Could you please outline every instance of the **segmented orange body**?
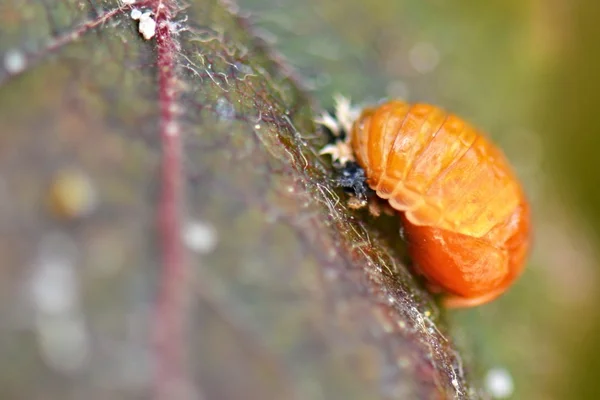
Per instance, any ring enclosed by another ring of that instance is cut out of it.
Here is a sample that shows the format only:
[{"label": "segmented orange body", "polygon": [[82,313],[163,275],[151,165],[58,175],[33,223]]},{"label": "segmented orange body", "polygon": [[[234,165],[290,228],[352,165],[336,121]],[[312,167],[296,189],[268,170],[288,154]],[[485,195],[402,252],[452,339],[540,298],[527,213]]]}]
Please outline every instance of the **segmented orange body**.
[{"label": "segmented orange body", "polygon": [[365,170],[368,184],[382,198],[387,200],[394,209],[401,211],[410,254],[415,264],[432,285],[446,293],[445,301],[448,306],[462,307],[478,305],[490,301],[503,293],[522,271],[530,243],[530,209],[521,186],[502,152],[479,132],[463,120],[434,106],[422,104],[411,105],[400,101],[390,101],[375,108],[365,109],[355,122],[351,131],[350,144],[359,165]]}]

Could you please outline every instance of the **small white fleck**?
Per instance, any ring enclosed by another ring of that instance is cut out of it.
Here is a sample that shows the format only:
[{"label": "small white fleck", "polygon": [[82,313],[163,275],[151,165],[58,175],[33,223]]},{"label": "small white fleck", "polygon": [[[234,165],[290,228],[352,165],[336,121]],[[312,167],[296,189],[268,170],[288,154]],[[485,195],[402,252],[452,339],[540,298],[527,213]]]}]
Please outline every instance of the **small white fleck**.
[{"label": "small white fleck", "polygon": [[156,33],[156,22],[151,16],[152,13],[149,11],[142,14],[139,19],[139,27],[138,29],[140,33],[147,40],[151,39]]},{"label": "small white fleck", "polygon": [[78,307],[78,285],[73,263],[76,256],[76,250],[70,238],[60,233],[56,233],[45,236],[40,246],[37,265],[32,278],[31,287],[32,299],[38,312],[51,315],[69,313]]},{"label": "small white fleck", "polygon": [[166,135],[171,136],[171,137],[176,135],[178,131],[177,126],[178,125],[174,122],[170,122],[166,125],[165,130]]},{"label": "small white fleck", "polygon": [[76,302],[76,280],[70,265],[62,263],[57,260],[46,260],[45,264],[41,265],[33,281],[33,298],[38,309],[49,314],[60,314],[73,307]]},{"label": "small white fleck", "polygon": [[440,60],[439,52],[433,44],[426,42],[421,42],[414,45],[409,52],[409,59],[411,64],[416,71],[423,74],[433,71],[437,66]]},{"label": "small white fleck", "polygon": [[142,15],[142,11],[136,8],[132,9],[132,10],[130,15],[133,20],[138,20],[140,19]]},{"label": "small white fleck", "polygon": [[485,377],[485,387],[491,396],[497,399],[505,399],[510,397],[514,391],[514,385],[512,376],[506,368],[496,367],[498,368],[493,368],[488,371]]},{"label": "small white fleck", "polygon": [[257,130],[259,130],[261,127],[261,125],[259,124],[257,124],[253,127]]},{"label": "small white fleck", "polygon": [[7,52],[4,56],[4,66],[7,71],[11,74],[15,74],[19,73],[23,71],[26,65],[26,61],[25,56],[22,52],[18,50],[12,49]]},{"label": "small white fleck", "polygon": [[122,0],[122,3],[125,5],[129,5],[133,4],[138,0]]},{"label": "small white fleck", "polygon": [[[171,105],[169,107],[169,111],[174,114],[179,114],[181,111],[181,107],[176,103],[171,103]],[[170,96],[173,96],[174,94],[175,93],[171,93]]]},{"label": "small white fleck", "polygon": [[211,225],[202,221],[192,221],[185,226],[183,234],[183,240],[189,248],[199,253],[204,254],[212,252],[216,247],[218,240],[216,229]]}]

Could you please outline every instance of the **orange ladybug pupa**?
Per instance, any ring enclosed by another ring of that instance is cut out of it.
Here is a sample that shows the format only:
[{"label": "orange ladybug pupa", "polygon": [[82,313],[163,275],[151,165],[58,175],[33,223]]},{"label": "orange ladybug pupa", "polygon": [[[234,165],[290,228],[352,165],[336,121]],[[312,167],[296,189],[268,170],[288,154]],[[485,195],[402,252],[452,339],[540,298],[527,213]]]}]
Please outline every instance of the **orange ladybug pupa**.
[{"label": "orange ladybug pupa", "polygon": [[460,118],[437,107],[425,104],[410,104],[396,99],[359,112],[351,108],[347,100],[339,98],[336,112],[337,120],[325,113],[317,122],[327,126],[336,136],[347,136],[321,150],[323,154],[330,154],[342,164],[354,160],[365,171],[366,183],[379,197],[388,201],[391,207],[400,212],[410,255],[415,265],[428,281],[431,287],[444,293],[444,304],[450,307],[469,307],[489,302],[503,293],[522,272],[530,244],[530,214],[529,205],[520,183],[502,152],[481,133]]}]

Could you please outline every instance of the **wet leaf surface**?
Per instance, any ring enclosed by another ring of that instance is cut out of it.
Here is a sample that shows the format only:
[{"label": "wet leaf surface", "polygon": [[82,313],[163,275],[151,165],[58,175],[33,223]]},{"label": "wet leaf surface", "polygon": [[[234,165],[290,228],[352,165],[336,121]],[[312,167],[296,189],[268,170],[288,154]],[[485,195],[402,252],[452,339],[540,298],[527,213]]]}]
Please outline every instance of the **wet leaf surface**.
[{"label": "wet leaf surface", "polygon": [[[311,121],[318,110],[285,65],[252,31],[252,26],[231,7],[215,1],[138,1],[133,7],[117,1],[20,1],[2,3],[0,46],[0,254],[2,258],[0,355],[4,361],[0,393],[1,398],[163,398],[250,399],[477,398],[476,390],[467,383],[461,361],[440,320],[440,311],[404,263],[396,218],[375,220],[346,208],[345,195],[333,186],[331,165],[316,154],[327,140]],[[157,24],[155,33],[146,41],[137,30],[149,18]],[[133,9],[153,13],[133,20]]]}]

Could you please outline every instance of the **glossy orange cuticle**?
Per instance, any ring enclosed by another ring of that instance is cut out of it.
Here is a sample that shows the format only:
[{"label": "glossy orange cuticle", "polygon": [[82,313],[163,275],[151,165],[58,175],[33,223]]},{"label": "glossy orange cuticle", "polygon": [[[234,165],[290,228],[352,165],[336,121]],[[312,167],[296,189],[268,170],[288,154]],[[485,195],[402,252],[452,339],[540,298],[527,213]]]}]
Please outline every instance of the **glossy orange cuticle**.
[{"label": "glossy orange cuticle", "polygon": [[401,101],[391,101],[374,108],[365,109],[354,123],[350,136],[350,145],[358,163],[365,171],[368,185],[382,198],[387,199],[392,207],[401,212],[410,254],[415,264],[432,285],[443,290],[445,304],[452,307],[465,307],[479,305],[492,300],[504,292],[522,272],[530,243],[530,216],[529,205],[519,182],[502,152],[482,134],[460,118],[434,106],[423,104],[410,105]]}]

